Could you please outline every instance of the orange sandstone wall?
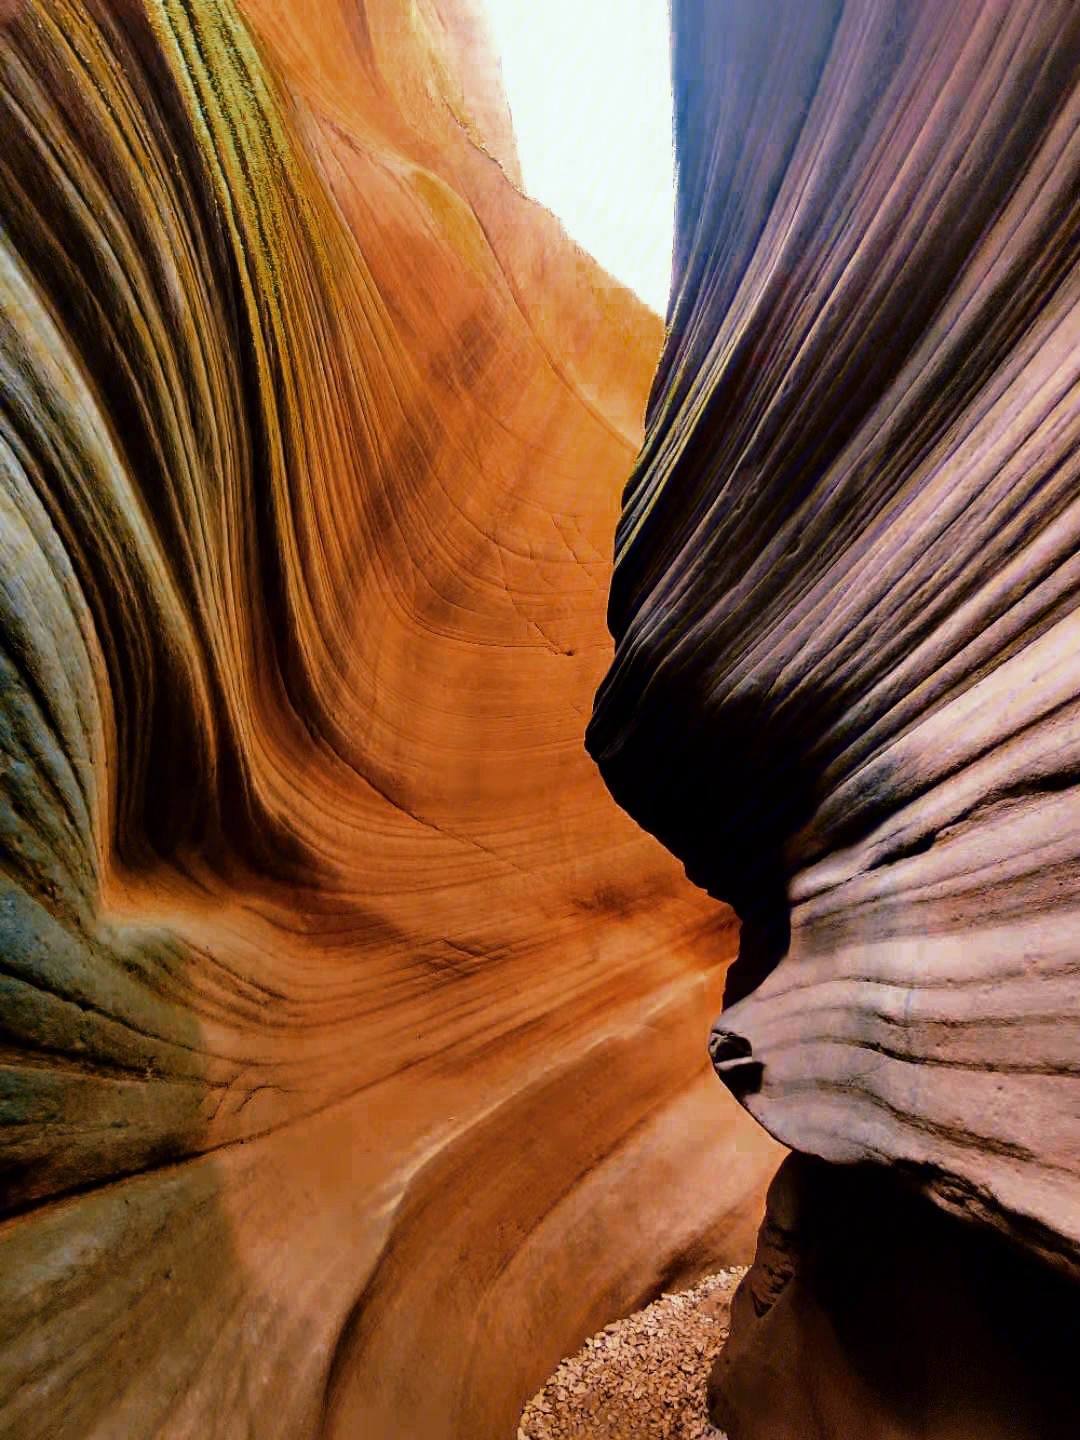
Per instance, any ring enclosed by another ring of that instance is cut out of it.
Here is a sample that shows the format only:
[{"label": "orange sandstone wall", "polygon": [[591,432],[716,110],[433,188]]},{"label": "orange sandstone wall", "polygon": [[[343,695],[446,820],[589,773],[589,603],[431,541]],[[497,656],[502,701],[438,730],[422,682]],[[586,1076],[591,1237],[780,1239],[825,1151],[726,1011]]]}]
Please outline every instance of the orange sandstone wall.
[{"label": "orange sandstone wall", "polygon": [[589,1330],[702,1264],[747,1258],[766,1177],[780,1154],[707,1073],[704,1039],[735,947],[734,922],[610,801],[580,742],[592,695],[611,654],[603,616],[619,495],[635,454],[663,325],[577,249],[516,187],[513,133],[477,8],[463,0],[351,3],[29,0],[0,10],[0,1151],[0,1433],[12,1436],[492,1437],[511,1435],[520,1402]]}]

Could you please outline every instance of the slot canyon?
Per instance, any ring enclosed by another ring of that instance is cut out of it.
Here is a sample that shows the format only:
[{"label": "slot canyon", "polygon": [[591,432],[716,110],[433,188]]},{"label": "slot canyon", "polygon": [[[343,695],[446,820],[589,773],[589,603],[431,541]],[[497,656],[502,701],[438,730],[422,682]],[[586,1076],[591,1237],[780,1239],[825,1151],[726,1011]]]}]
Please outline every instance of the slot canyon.
[{"label": "slot canyon", "polygon": [[512,121],[481,0],[0,0],[0,1435],[6,1440],[512,1440],[524,1403],[586,1336],[719,1267],[748,1265],[706,1393],[711,1419],[731,1440],[1078,1440],[1080,1422],[1080,468],[1080,11],[1073,0],[671,0],[677,230],[666,322],[603,270],[524,189]]}]

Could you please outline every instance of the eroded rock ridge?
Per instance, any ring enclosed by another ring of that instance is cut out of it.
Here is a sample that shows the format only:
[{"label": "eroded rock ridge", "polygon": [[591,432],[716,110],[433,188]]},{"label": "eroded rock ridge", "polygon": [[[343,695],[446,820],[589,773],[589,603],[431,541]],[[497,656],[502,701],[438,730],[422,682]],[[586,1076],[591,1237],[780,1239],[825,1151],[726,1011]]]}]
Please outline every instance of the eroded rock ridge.
[{"label": "eroded rock ridge", "polygon": [[[681,0],[674,8],[679,200],[674,295],[642,453],[624,496],[609,614],[618,649],[597,698],[588,744],[616,798],[685,862],[689,876],[740,913],[742,944],[710,1046],[716,1069],[753,1115],[790,1147],[840,1167],[876,1166],[887,1184],[914,1186],[961,1219],[992,1227],[1063,1275],[1073,1309],[1080,1268],[1080,185],[1080,14],[1068,0],[739,4],[729,0]],[[817,1416],[801,1381],[791,1380],[791,1434],[998,1434],[998,1429],[908,1429],[895,1415],[846,1432]],[[732,1437],[785,1434],[743,1407],[730,1411]]]},{"label": "eroded rock ridge", "polygon": [[745,1258],[776,1145],[760,1143],[709,1073],[702,1045],[734,947],[734,925],[614,806],[581,747],[584,719],[611,647],[602,622],[619,494],[636,450],[662,322],[603,274],[519,188],[512,130],[478,9],[468,0],[206,0],[18,0],[0,5],[0,1220],[0,1432],[9,1437],[504,1437],[542,1378],[589,1333],[683,1274]]}]

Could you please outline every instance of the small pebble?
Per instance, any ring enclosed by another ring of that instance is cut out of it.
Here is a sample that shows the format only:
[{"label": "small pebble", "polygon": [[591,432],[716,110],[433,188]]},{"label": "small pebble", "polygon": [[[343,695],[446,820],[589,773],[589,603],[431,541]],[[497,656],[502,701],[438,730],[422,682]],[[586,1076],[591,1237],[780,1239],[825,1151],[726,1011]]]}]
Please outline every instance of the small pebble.
[{"label": "small pebble", "polygon": [[716,1355],[727,1338],[731,1299],[746,1269],[735,1268],[708,1275],[689,1291],[665,1295],[643,1310],[611,1324],[587,1340],[581,1350],[567,1359],[523,1410],[516,1440],[724,1440],[723,1434],[709,1424],[705,1407],[706,1381]]}]

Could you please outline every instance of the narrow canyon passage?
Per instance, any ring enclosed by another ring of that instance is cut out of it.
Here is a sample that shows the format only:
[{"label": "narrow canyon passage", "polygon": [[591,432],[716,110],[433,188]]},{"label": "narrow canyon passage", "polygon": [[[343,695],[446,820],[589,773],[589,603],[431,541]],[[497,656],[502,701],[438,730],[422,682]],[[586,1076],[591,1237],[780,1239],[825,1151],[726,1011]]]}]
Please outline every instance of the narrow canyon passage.
[{"label": "narrow canyon passage", "polygon": [[[276,1440],[510,1440],[526,1400],[594,1331],[713,1271],[750,1264],[706,1399],[732,1440],[1075,1440],[1080,1421],[1067,1358],[1079,1327],[1080,413],[1080,17],[1070,0],[675,0],[672,15],[678,189],[672,299],[666,325],[523,193],[514,130],[478,0],[18,0],[0,9],[0,1434],[17,1440],[200,1436]],[[1015,1323],[1000,1323],[980,1275],[1003,1274]],[[949,1364],[932,1363],[935,1315],[946,1318]]]}]

